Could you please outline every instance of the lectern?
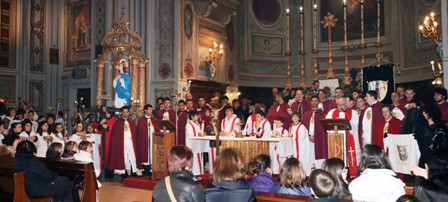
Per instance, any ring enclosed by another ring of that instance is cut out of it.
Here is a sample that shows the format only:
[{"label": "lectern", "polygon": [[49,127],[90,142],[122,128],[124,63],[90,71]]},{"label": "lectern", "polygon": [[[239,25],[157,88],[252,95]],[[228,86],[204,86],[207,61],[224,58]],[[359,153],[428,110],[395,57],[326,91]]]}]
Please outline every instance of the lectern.
[{"label": "lectern", "polygon": [[176,128],[174,124],[167,120],[157,120],[152,123],[156,125],[163,130],[161,132],[153,132],[152,153],[152,179],[157,180],[163,178],[169,174],[168,170],[168,166],[167,157],[169,149],[175,146],[175,136]]},{"label": "lectern", "polygon": [[321,119],[320,121],[324,129],[328,131],[329,130],[334,130],[334,133],[328,133],[328,158],[339,158],[344,160],[345,164],[346,165],[347,165],[346,160],[346,154],[345,150],[347,142],[346,140],[345,133],[338,133],[338,130],[351,130],[351,126],[349,120],[342,118],[336,118],[334,119]]}]

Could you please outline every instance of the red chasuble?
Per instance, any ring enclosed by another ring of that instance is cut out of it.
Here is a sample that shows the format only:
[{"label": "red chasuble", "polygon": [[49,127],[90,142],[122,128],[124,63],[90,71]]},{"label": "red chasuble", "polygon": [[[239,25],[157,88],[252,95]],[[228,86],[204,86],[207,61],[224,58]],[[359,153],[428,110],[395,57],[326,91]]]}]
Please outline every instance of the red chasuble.
[{"label": "red chasuble", "polygon": [[[137,134],[137,142],[133,144],[137,144],[136,149],[137,147],[136,154],[136,159],[137,167],[142,170],[142,163],[144,163],[148,161],[148,150],[150,146],[151,142],[149,142],[148,135],[148,120],[146,116],[142,116],[138,121]],[[154,129],[155,130],[151,132],[161,131],[160,130],[157,125],[153,124]],[[150,117],[152,123],[156,120],[158,120],[153,116]]]},{"label": "red chasuble", "polygon": [[330,111],[329,106],[331,102],[330,100],[326,100],[322,102],[322,105],[323,109],[322,109],[326,115],[329,111]]},{"label": "red chasuble", "polygon": [[384,148],[384,135],[385,133],[392,134],[400,134],[400,128],[402,123],[403,122],[398,119],[394,117],[392,117],[391,120],[390,120],[387,128],[385,127],[387,122],[384,120],[381,121],[377,126],[376,134],[374,139],[372,139],[372,144],[374,144],[379,146],[382,148]]},{"label": "red chasuble", "polygon": [[197,110],[199,114],[200,118],[200,122],[201,124],[203,120],[204,121],[204,125],[206,126],[203,127],[206,127],[210,125],[211,119],[211,114],[212,112],[210,108],[206,106],[205,106],[201,108],[197,108],[199,109]]},{"label": "red chasuble", "polygon": [[177,113],[178,117],[177,128],[178,140],[177,144],[180,145],[185,145],[186,137],[186,133],[185,131],[186,127],[185,127],[187,123],[188,119],[188,111],[186,110],[182,111],[178,110]]},{"label": "red chasuble", "polygon": [[105,157],[107,163],[107,161],[109,152],[109,148],[110,142],[111,133],[113,126],[116,121],[116,118],[114,117],[112,117],[106,121],[106,124],[109,130],[106,130],[105,145]]},{"label": "red chasuble", "polygon": [[[112,128],[111,135],[109,153],[109,157],[106,162],[106,168],[113,170],[117,169],[118,170],[125,170],[124,153],[124,126],[125,120],[122,118],[117,119],[117,120]],[[138,151],[136,146],[137,140],[138,142],[137,135],[137,130],[135,122],[133,119],[129,118],[128,121],[132,136],[133,144],[135,153],[146,152],[148,151]],[[142,166],[140,163],[136,166]]]},{"label": "red chasuble", "polygon": [[[320,109],[319,109],[315,112],[314,119],[314,138],[315,158],[318,159],[327,159],[328,157],[328,149],[327,130],[326,132],[320,122],[320,119],[325,119],[325,113]],[[313,114],[313,110],[309,110],[304,113],[302,123],[310,132],[311,119]]]},{"label": "red chasuble", "polygon": [[284,123],[283,127],[285,128],[289,128],[292,122],[291,117],[289,113],[289,105],[285,102],[283,102],[279,107],[278,104],[272,106],[267,116],[267,117],[271,124],[271,126],[276,117],[282,117],[284,121]]},{"label": "red chasuble", "polygon": [[[302,106],[301,115],[302,115],[307,111],[311,109],[311,105],[310,105],[309,101],[304,99],[302,102]],[[293,113],[297,113],[299,110],[299,106],[301,104],[297,101],[295,101],[295,102],[291,104],[291,109]]]},{"label": "red chasuble", "polygon": [[325,109],[327,114],[331,109],[333,109],[337,108],[336,98],[333,99],[335,100],[331,100],[328,105],[327,109]]},{"label": "red chasuble", "polygon": [[[372,110],[372,120],[371,129],[372,133],[371,134],[372,144],[374,144],[374,140],[382,139],[384,135],[380,135],[378,138],[377,136],[382,132],[378,133],[378,130],[381,130],[378,126],[380,122],[384,121],[384,117],[383,117],[381,109],[383,105],[381,102],[377,102],[371,106]],[[381,148],[383,148],[382,146]]]},{"label": "red chasuble", "polygon": [[[356,149],[353,134],[349,131],[351,130],[346,130],[346,136],[347,146],[346,150],[347,154],[347,160],[349,168],[349,172],[350,176],[356,176],[357,174],[357,167],[356,152],[352,152]],[[351,109],[347,109],[345,113],[345,118],[350,121],[352,118],[352,111]],[[340,118],[339,115],[340,112],[337,107],[333,112],[332,114],[332,118],[335,119],[336,118]],[[349,152],[352,151],[351,153]]]}]

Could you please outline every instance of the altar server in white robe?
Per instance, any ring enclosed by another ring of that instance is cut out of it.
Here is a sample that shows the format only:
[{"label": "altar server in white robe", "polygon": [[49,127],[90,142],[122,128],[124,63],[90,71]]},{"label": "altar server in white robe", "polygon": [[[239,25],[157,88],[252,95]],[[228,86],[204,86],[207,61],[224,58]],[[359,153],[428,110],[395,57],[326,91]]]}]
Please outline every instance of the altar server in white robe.
[{"label": "altar server in white robe", "polygon": [[[351,130],[346,131],[342,130],[337,131],[337,133],[346,134],[347,146],[345,153],[347,157],[347,163],[349,168],[349,172],[350,176],[356,176],[357,172],[358,163],[361,157],[361,149],[359,144],[358,131],[359,117],[358,112],[347,107],[347,98],[348,97],[344,96],[336,99],[337,108],[330,110],[327,115],[325,119],[345,118],[349,120],[351,126]],[[335,131],[331,131],[328,133],[335,133]]]},{"label": "altar server in white robe", "polygon": [[51,145],[52,141],[51,132],[48,131],[48,123],[44,122],[41,122],[37,130],[37,141],[34,142],[35,145],[37,149],[37,157],[41,157],[45,158],[48,147]]},{"label": "altar server in white robe", "polygon": [[193,110],[188,112],[188,115],[189,121],[186,125],[186,131],[185,129],[186,135],[186,146],[192,149],[193,155],[193,162],[192,171],[193,175],[197,178],[198,175],[203,175],[204,171],[203,152],[208,152],[209,148],[209,141],[199,140],[193,140],[189,138],[194,137],[202,136],[204,132],[202,127],[199,123],[199,115],[197,111]]},{"label": "altar server in white robe", "polygon": [[300,122],[298,114],[294,113],[291,117],[292,119],[292,123],[289,129],[289,136],[293,138],[293,157],[299,159],[307,175],[309,176],[312,170],[312,167],[315,167],[315,159],[314,144],[310,141],[308,131],[305,125]]},{"label": "altar server in white robe", "polygon": [[259,110],[258,109],[255,113],[255,121],[253,122],[251,130],[252,132],[251,136],[254,136],[258,138],[266,137],[270,137],[272,132],[271,129],[271,125],[269,121],[265,118],[265,114],[263,111]]},{"label": "altar server in white robe", "polygon": [[[281,167],[286,159],[286,157],[283,157],[279,155],[278,151],[280,146],[280,142],[270,142],[269,147],[270,145],[271,166],[272,172],[275,174],[279,174],[280,172]],[[283,126],[284,122],[283,118],[279,117],[278,117],[274,119],[274,123],[273,130],[270,136],[275,137],[287,137],[288,135],[288,130],[286,130]]]}]

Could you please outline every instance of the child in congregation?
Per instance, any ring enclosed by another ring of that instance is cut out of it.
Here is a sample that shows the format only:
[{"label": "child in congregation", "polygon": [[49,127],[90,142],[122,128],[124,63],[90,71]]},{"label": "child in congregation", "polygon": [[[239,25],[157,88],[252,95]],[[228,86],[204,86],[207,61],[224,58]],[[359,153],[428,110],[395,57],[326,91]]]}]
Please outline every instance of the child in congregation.
[{"label": "child in congregation", "polygon": [[64,149],[64,151],[62,155],[62,158],[65,159],[73,159],[75,154],[78,152],[78,144],[74,141],[69,141],[65,144]]},{"label": "child in congregation", "polygon": [[8,134],[6,135],[5,136],[3,140],[2,139],[3,144],[10,145],[14,142],[14,140],[18,138],[22,131],[22,127],[21,124],[16,122],[16,123],[11,124],[11,128],[9,130]]},{"label": "child in congregation", "polygon": [[36,142],[34,142],[34,143],[37,148],[37,156],[45,158],[48,147],[51,145],[53,138],[51,137],[51,133],[48,131],[49,127],[47,122],[40,122],[37,131],[37,136],[38,138]]},{"label": "child in congregation", "polygon": [[348,188],[347,175],[348,177],[348,171],[344,164],[343,160],[342,160],[338,158],[332,158],[325,160],[322,166],[322,169],[326,171],[332,176],[335,181],[334,195],[338,195],[339,197],[340,198],[350,200],[352,199],[351,194]]},{"label": "child in congregation", "polygon": [[[94,162],[92,156],[93,149],[93,145],[91,142],[87,141],[81,141],[78,146],[78,151],[75,155],[74,153],[74,160],[78,161],[87,162]],[[101,171],[102,170],[98,167],[95,167],[95,164],[94,167],[97,178],[100,175]]]},{"label": "child in congregation", "polygon": [[310,181],[309,186],[310,184],[312,194],[314,195],[315,199],[311,200],[308,201],[310,202],[338,202],[340,201],[338,195],[333,195],[335,187],[335,181],[331,175],[331,174],[321,169],[316,169],[311,173],[310,177]]},{"label": "child in congregation", "polygon": [[315,162],[314,143],[310,142],[308,131],[305,125],[301,124],[298,114],[295,113],[291,115],[292,123],[289,129],[289,136],[293,138],[293,157],[299,159],[302,164],[306,174],[308,175],[311,173],[312,167],[315,167]]},{"label": "child in congregation", "polygon": [[271,192],[278,193],[296,195],[311,196],[311,191],[309,187],[306,183],[306,174],[299,160],[293,157],[291,157],[285,161],[279,175],[279,183],[272,188]]},{"label": "child in congregation", "polygon": [[55,128],[55,134],[51,134],[52,138],[53,138],[53,142],[57,142],[62,144],[63,146],[67,140],[66,134],[66,130],[64,129],[62,124],[60,123],[56,123]]},{"label": "child in congregation", "polygon": [[57,160],[61,159],[61,157],[63,153],[63,144],[62,144],[58,142],[53,142],[48,149],[46,153],[46,158],[49,159],[53,160]]},{"label": "child in congregation", "polygon": [[33,142],[37,141],[37,135],[33,130],[32,122],[26,119],[21,123],[23,131],[21,132],[19,136],[20,136],[22,140],[29,140]]},{"label": "child in congregation", "polygon": [[76,126],[75,133],[71,135],[69,140],[72,141],[76,142],[78,144],[82,141],[88,140],[87,139],[87,135],[84,130],[84,126],[80,123],[79,122]]},{"label": "child in congregation", "polygon": [[247,168],[249,179],[247,179],[247,182],[252,188],[255,192],[270,192],[274,185],[278,182],[272,178],[271,161],[270,156],[269,156],[265,154],[261,154],[257,156],[254,159],[248,163]]}]

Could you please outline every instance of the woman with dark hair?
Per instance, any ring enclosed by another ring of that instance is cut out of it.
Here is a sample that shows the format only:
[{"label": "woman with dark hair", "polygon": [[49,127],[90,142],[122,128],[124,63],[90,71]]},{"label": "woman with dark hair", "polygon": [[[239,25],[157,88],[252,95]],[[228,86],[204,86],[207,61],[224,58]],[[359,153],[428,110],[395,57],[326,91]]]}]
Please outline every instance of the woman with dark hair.
[{"label": "woman with dark hair", "polygon": [[14,167],[15,169],[22,170],[26,172],[25,188],[28,196],[32,198],[45,197],[51,196],[55,200],[67,200],[74,199],[75,201],[77,197],[74,194],[72,199],[71,197],[71,192],[75,193],[78,190],[75,190],[73,185],[67,177],[59,176],[54,172],[47,169],[43,163],[35,156],[37,151],[36,146],[32,142],[28,141],[23,141],[18,144],[17,149],[15,156],[16,159]]},{"label": "woman with dark hair", "polygon": [[259,192],[270,192],[273,187],[277,182],[277,181],[272,178],[271,161],[270,156],[265,154],[261,154],[261,155],[256,156],[252,161],[248,163],[247,168],[247,175],[251,177],[247,180],[247,183],[251,186],[254,191]]},{"label": "woman with dark hair", "polygon": [[405,184],[400,180],[396,178],[396,174],[392,171],[390,162],[385,152],[378,145],[369,144],[364,146],[361,157],[361,160],[358,166],[358,172],[359,176],[352,181],[349,185],[349,189],[352,195],[353,201],[369,201],[394,202],[401,196],[405,194]]},{"label": "woman with dark hair", "polygon": [[49,124],[46,122],[40,122],[36,133],[37,133],[37,141],[34,142],[34,143],[37,148],[37,156],[45,158],[47,149],[52,142],[51,132],[49,132]]},{"label": "woman with dark hair", "polygon": [[414,190],[414,195],[423,202],[442,201],[448,201],[448,156],[447,158],[448,148],[446,147],[440,148],[433,153],[428,160],[426,166],[425,164],[425,169],[419,167],[415,167],[411,169],[412,173],[417,176],[416,178]]},{"label": "woman with dark hair", "polygon": [[428,121],[424,117],[420,108],[410,108],[407,112],[402,122],[400,130],[400,134],[414,134],[414,138],[415,138],[418,144],[421,155],[419,161],[419,166],[424,167],[424,163],[431,153],[428,146],[432,140],[432,135],[429,129]]},{"label": "woman with dark hair", "polygon": [[323,170],[327,171],[334,179],[335,180],[335,184],[334,195],[338,195],[341,198],[351,200],[352,198],[351,194],[348,188],[347,175],[347,169],[345,168],[343,160],[342,160],[338,158],[331,158],[326,160],[325,160],[322,166]]},{"label": "woman with dark hair", "polygon": [[307,196],[311,196],[311,192],[310,188],[306,183],[306,174],[299,160],[293,157],[286,160],[283,165],[280,172],[279,177],[279,183],[273,187],[272,192],[286,194],[298,195]]},{"label": "woman with dark hair", "polygon": [[61,156],[63,152],[63,146],[62,144],[58,142],[55,142],[51,144],[46,153],[46,158],[49,159],[53,160],[57,160],[61,159]]},{"label": "woman with dark hair", "polygon": [[215,165],[213,173],[213,181],[207,185],[206,192],[206,201],[221,202],[229,202],[227,201],[235,202],[256,201],[254,192],[250,186],[246,184],[243,178],[245,176],[241,170],[243,166],[239,157],[235,151],[231,149],[223,149],[219,154],[216,159]]},{"label": "woman with dark hair", "polygon": [[73,159],[75,154],[78,152],[78,144],[76,142],[72,141],[67,141],[69,142],[66,142],[64,147],[64,151],[62,155],[62,158],[65,159]]},{"label": "woman with dark hair", "polygon": [[423,113],[422,113],[425,119],[427,120],[431,134],[432,134],[432,141],[430,142],[428,141],[424,143],[429,147],[429,148],[432,152],[442,147],[447,147],[448,145],[448,129],[443,121],[441,120],[442,116],[442,112],[440,108],[437,104],[430,104],[425,106],[423,109]]},{"label": "woman with dark hair", "polygon": [[193,154],[190,148],[183,145],[179,145],[171,148],[168,153],[168,169],[170,173],[167,177],[158,181],[155,187],[152,195],[153,201],[201,201],[199,202],[205,201],[203,189],[201,185],[193,181],[193,174],[191,170],[193,163]]}]

